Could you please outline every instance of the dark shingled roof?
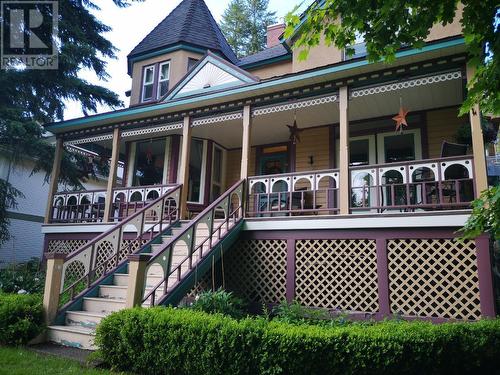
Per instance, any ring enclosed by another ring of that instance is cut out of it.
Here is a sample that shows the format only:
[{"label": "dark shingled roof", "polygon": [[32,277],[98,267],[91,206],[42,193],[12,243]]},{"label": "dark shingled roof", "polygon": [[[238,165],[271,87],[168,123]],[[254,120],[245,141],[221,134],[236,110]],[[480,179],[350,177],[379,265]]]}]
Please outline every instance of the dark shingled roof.
[{"label": "dark shingled roof", "polygon": [[237,64],[238,66],[243,67],[247,65],[258,63],[267,60],[287,55],[290,52],[281,44],[268,48],[264,49],[264,50],[254,54],[241,58]]},{"label": "dark shingled roof", "polygon": [[180,43],[185,43],[209,49],[215,52],[219,52],[230,61],[235,64],[239,61],[226,40],[210,11],[203,0],[184,0],[162,21],[130,52],[129,57],[153,51]]}]

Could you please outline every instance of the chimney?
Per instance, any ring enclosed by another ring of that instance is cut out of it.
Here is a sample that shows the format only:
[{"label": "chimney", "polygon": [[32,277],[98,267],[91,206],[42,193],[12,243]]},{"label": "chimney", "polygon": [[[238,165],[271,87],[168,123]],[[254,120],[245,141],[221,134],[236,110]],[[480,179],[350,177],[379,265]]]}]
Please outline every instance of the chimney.
[{"label": "chimney", "polygon": [[284,32],[285,28],[285,24],[284,23],[281,23],[277,24],[271,25],[267,27],[267,47],[269,48],[277,45],[281,43],[279,39],[280,35]]}]

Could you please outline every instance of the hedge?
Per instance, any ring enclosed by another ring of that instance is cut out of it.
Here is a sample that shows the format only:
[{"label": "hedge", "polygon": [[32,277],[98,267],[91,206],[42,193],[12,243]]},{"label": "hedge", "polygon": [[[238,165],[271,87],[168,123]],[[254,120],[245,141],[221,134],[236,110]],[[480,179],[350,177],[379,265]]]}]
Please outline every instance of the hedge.
[{"label": "hedge", "polygon": [[311,374],[466,374],[478,372],[495,375],[500,369],[500,320],[486,320],[474,323],[449,323],[437,325],[424,322],[399,322],[389,321],[368,326],[354,324],[343,327],[327,328],[309,325],[295,325],[252,318],[238,321],[228,317],[184,309],[163,308],[139,309],[121,310],[105,318],[98,327],[96,341],[100,348],[102,358],[114,369],[132,371],[143,374]]},{"label": "hedge", "polygon": [[41,296],[35,295],[0,294],[0,344],[7,345],[18,345],[25,344],[35,337],[43,331],[43,313]]}]

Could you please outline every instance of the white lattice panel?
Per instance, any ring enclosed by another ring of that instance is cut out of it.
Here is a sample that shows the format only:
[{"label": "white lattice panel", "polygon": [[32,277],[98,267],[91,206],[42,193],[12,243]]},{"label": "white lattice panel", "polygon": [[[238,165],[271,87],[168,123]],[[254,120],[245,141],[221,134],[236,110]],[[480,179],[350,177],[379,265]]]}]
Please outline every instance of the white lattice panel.
[{"label": "white lattice panel", "polygon": [[300,240],[296,242],[296,298],[302,305],[350,311],[375,312],[379,311],[377,273],[376,246],[375,240]]},{"label": "white lattice panel", "polygon": [[389,272],[389,280],[391,307],[392,312],[406,315],[463,319],[478,319],[480,315],[480,304],[475,245],[473,241],[469,241],[462,243],[452,239],[406,239],[404,240],[389,240],[387,244]]},{"label": "white lattice panel", "polygon": [[286,258],[287,244],[285,240],[241,240],[225,257],[225,268],[227,289],[235,291],[239,295],[246,300],[254,302],[277,303],[283,301],[286,296]]}]

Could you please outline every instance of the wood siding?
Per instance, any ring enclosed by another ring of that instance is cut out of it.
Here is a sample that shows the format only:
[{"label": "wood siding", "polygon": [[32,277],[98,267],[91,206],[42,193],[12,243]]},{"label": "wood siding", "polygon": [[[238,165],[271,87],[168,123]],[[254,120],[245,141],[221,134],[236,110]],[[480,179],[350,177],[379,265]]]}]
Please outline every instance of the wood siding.
[{"label": "wood siding", "polygon": [[[329,152],[330,137],[329,127],[321,127],[303,130],[300,135],[301,141],[296,143],[296,161],[295,163],[297,172],[304,171],[328,169],[330,167],[329,162],[330,157]],[[313,156],[313,165],[310,164],[310,156]]]},{"label": "wood siding", "polygon": [[463,124],[468,122],[466,117],[458,118],[459,107],[455,108],[452,108],[430,111],[426,113],[427,123],[427,133],[429,158],[437,158],[441,156],[441,148],[443,141],[456,142],[456,137],[457,129]]}]

